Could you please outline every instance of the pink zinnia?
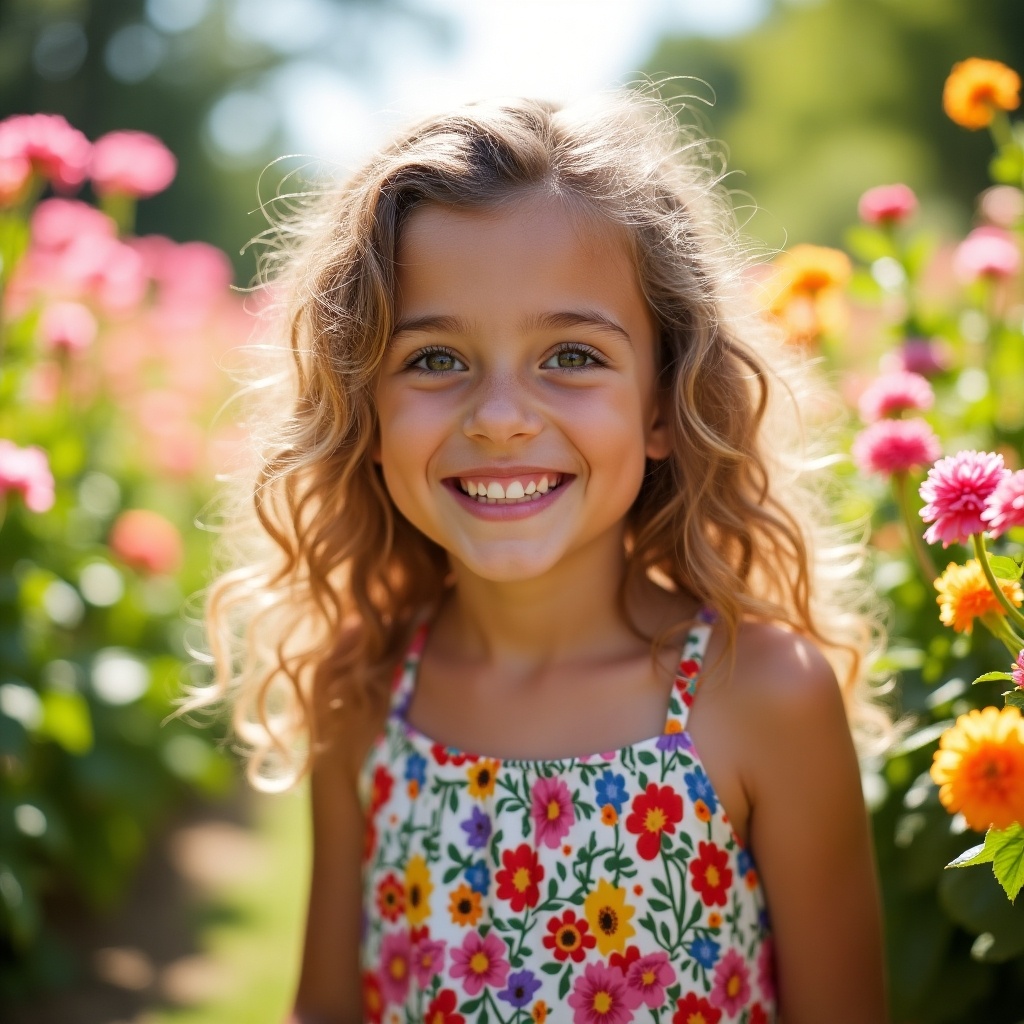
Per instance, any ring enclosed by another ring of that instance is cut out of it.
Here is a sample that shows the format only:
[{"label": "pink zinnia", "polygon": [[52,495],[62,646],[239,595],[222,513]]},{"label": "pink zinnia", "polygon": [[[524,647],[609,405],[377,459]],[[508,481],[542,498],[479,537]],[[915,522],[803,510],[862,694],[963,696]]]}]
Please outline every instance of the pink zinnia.
[{"label": "pink zinnia", "polygon": [[562,839],[569,831],[575,819],[572,797],[565,782],[557,778],[541,778],[533,785],[531,815],[534,822],[537,843],[553,848],[559,847]]},{"label": "pink zinnia", "polygon": [[1024,689],[1024,648],[1018,654],[1011,674],[1014,685],[1018,688]]},{"label": "pink zinnia", "polygon": [[906,184],[895,184],[874,187],[868,190],[861,196],[858,205],[858,213],[862,220],[870,224],[889,224],[901,222],[911,216],[917,208],[917,200],[914,192]]},{"label": "pink zinnia", "polygon": [[920,488],[920,496],[927,503],[919,511],[924,522],[932,524],[923,536],[929,544],[941,540],[944,548],[955,542],[967,544],[972,534],[982,533],[987,527],[981,517],[989,498],[1008,471],[1004,468],[1002,455],[992,453],[966,450],[935,462]]},{"label": "pink zinnia", "polygon": [[642,1003],[651,1008],[660,1007],[664,1001],[665,988],[675,981],[676,975],[666,953],[659,952],[644,956],[632,962],[626,971],[626,983],[632,998],[632,1004],[635,1008]]},{"label": "pink zinnia", "polygon": [[621,971],[617,968],[611,968],[602,963],[590,963],[585,968],[583,974],[577,977],[567,1003],[574,1009],[573,1024],[626,1024],[634,1018],[632,1000]]},{"label": "pink zinnia", "polygon": [[928,410],[934,404],[934,393],[928,381],[920,374],[904,371],[887,373],[875,379],[863,392],[859,401],[860,416],[867,424],[906,410]]},{"label": "pink zinnia", "polygon": [[730,949],[715,968],[714,981],[710,999],[712,1004],[725,1010],[730,1017],[736,1016],[750,998],[749,970],[741,954],[736,949]]},{"label": "pink zinnia", "polygon": [[983,277],[1004,278],[1012,276],[1019,270],[1021,258],[1019,247],[1010,233],[998,227],[981,227],[973,230],[957,248],[954,254],[953,267],[956,276],[966,284]]},{"label": "pink zinnia", "polygon": [[448,973],[453,979],[463,978],[463,988],[470,997],[479,994],[485,985],[496,987],[504,985],[510,970],[510,964],[506,958],[507,947],[503,940],[491,932],[484,939],[476,932],[467,933],[461,947],[451,950],[452,965]]},{"label": "pink zinnia", "polygon": [[382,994],[388,1003],[401,1004],[405,1002],[409,990],[412,971],[411,957],[412,953],[409,933],[405,930],[385,935],[382,942],[380,956],[381,965],[379,975]]},{"label": "pink zinnia", "polygon": [[0,498],[4,498],[8,492],[20,493],[29,511],[40,513],[46,511],[53,506],[55,498],[55,484],[45,451],[37,446],[21,448],[8,439],[0,439]]},{"label": "pink zinnia", "polygon": [[100,194],[118,193],[136,197],[147,197],[163,191],[173,180],[177,166],[176,159],[167,147],[155,136],[139,131],[114,131],[103,136],[94,143],[90,175],[96,192]]},{"label": "pink zinnia", "polygon": [[1013,473],[1008,473],[1002,478],[989,496],[986,508],[981,512],[981,517],[992,537],[998,537],[1012,527],[1024,526],[1024,469]]},{"label": "pink zinnia", "polygon": [[44,347],[49,350],[70,353],[77,353],[88,349],[97,336],[97,322],[91,311],[85,305],[75,302],[57,302],[46,307],[41,315],[39,325],[39,337]]},{"label": "pink zinnia", "polygon": [[80,186],[85,177],[91,154],[91,146],[84,134],[74,128],[59,114],[15,115],[0,122],[0,161],[19,160],[27,161],[33,169],[47,179],[54,187],[63,191],[72,191]]},{"label": "pink zinnia", "polygon": [[862,473],[892,474],[906,471],[932,463],[941,455],[941,443],[925,420],[915,418],[904,420],[880,420],[870,425],[857,436],[852,447],[852,456]]}]

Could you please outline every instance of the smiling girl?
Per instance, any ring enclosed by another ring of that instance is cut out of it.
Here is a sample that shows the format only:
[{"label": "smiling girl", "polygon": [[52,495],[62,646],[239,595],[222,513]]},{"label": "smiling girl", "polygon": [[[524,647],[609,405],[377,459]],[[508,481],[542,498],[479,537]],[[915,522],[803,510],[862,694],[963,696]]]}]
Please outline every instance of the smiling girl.
[{"label": "smiling girl", "polygon": [[207,615],[217,678],[196,702],[234,694],[237,733],[253,747],[249,777],[266,789],[310,776],[314,861],[295,1021],[405,1021],[741,1024],[878,1024],[886,1019],[876,881],[850,726],[866,717],[859,691],[870,632],[858,589],[836,571],[857,547],[830,548],[822,504],[800,470],[804,371],[783,354],[769,325],[745,308],[730,224],[695,141],[680,145],[673,115],[654,101],[624,97],[612,104],[564,109],[528,100],[470,106],[417,124],[318,204],[278,278],[293,363],[283,418],[266,420],[253,506],[268,546],[264,560],[230,570],[212,587]]}]

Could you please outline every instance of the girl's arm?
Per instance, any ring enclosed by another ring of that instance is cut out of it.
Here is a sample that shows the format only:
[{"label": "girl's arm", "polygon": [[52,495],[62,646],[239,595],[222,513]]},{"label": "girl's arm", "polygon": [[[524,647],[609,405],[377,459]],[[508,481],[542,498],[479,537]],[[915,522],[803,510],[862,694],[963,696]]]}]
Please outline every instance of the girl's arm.
[{"label": "girl's arm", "polygon": [[781,1017],[785,1024],[884,1024],[888,1019],[879,895],[868,823],[861,786],[859,769],[837,680],[824,655],[808,640],[773,627],[756,627],[756,659],[757,671],[738,674],[739,719],[745,740],[743,779],[751,800],[750,843],[766,892],[775,943]]}]

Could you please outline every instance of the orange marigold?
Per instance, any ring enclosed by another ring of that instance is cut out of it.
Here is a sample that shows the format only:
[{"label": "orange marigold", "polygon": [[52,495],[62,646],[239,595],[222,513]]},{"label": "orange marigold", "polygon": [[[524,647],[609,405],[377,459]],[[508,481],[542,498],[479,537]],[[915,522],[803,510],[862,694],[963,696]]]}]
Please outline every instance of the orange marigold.
[{"label": "orange marigold", "polygon": [[[974,619],[989,614],[1005,615],[1005,610],[991,590],[978,560],[972,558],[963,566],[951,562],[940,577],[933,582],[938,592],[937,602],[940,607],[940,620],[958,632],[971,634]],[[1018,581],[999,580],[1000,589],[1015,606],[1020,606],[1024,600],[1024,594]]]},{"label": "orange marigold", "polygon": [[930,772],[932,778],[940,787],[939,798],[949,813],[961,812],[972,829],[981,832],[990,827],[1003,830],[1016,822],[1024,823],[1024,720],[1016,707],[990,707],[959,716],[954,726],[943,733]]},{"label": "orange marigold", "polygon": [[840,331],[845,325],[846,315],[843,291],[852,274],[850,258],[840,250],[800,243],[783,254],[773,264],[771,277],[767,284],[769,310],[782,322],[790,341],[804,343],[816,340],[820,335]]},{"label": "orange marigold", "polygon": [[1008,111],[1018,108],[1020,100],[1021,79],[1016,72],[1001,62],[977,58],[970,58],[955,64],[945,83],[943,94],[943,108],[949,118],[962,127],[974,130],[986,127],[991,123],[996,109]]}]

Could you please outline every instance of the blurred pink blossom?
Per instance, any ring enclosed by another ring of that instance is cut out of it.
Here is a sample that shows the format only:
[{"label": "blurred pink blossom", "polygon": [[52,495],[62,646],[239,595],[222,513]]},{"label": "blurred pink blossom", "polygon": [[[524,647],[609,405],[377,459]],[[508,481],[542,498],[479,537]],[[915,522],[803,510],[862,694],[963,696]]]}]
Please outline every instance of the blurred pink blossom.
[{"label": "blurred pink blossom", "polygon": [[1018,654],[1012,669],[1012,679],[1016,687],[1024,689],[1024,648]]},{"label": "blurred pink blossom", "polygon": [[1012,235],[1001,228],[988,226],[974,229],[955,250],[953,261],[954,273],[961,282],[970,283],[982,277],[1003,278],[1012,276],[1018,272],[1021,260],[1020,250]]},{"label": "blurred pink blossom", "polygon": [[55,485],[45,451],[36,446],[20,448],[8,439],[0,439],[0,499],[10,492],[20,493],[28,509],[34,512],[44,512],[53,506],[55,498]]},{"label": "blurred pink blossom", "polygon": [[1024,216],[1024,193],[1018,188],[1008,185],[996,185],[985,190],[980,196],[979,209],[982,216],[993,225],[1011,230]]},{"label": "blurred pink blossom", "polygon": [[927,543],[935,543],[941,540],[944,548],[955,542],[967,544],[973,534],[980,533],[987,528],[982,516],[991,495],[1008,472],[1005,468],[1002,454],[964,450],[936,461],[920,488],[920,496],[927,503],[919,510],[922,521],[932,524],[924,535]]},{"label": "blurred pink blossom", "polygon": [[20,201],[25,194],[31,177],[32,170],[30,161],[26,158],[19,156],[12,157],[0,157],[0,207],[12,205]]},{"label": "blurred pink blossom", "polygon": [[44,309],[39,321],[39,336],[44,347],[50,351],[62,351],[71,354],[83,351],[91,346],[95,340],[98,328],[94,315],[86,306],[77,302],[66,301],[52,303]]},{"label": "blurred pink blossom", "polygon": [[1010,528],[1024,526],[1024,469],[1004,475],[987,499],[987,507],[981,512],[981,519],[985,522],[992,537],[999,537]]},{"label": "blurred pink blossom", "polygon": [[911,216],[917,209],[917,200],[913,191],[906,184],[893,184],[874,187],[863,193],[858,203],[858,213],[862,220],[869,224],[892,224],[901,222]]},{"label": "blurred pink blossom", "polygon": [[948,347],[941,340],[911,337],[906,339],[900,347],[885,354],[880,362],[880,368],[885,372],[905,371],[927,377],[931,377],[948,369],[951,361]]},{"label": "blurred pink blossom", "polygon": [[161,316],[173,320],[174,330],[186,323],[193,323],[206,317],[212,308],[223,303],[228,296],[233,273],[230,261],[220,249],[202,242],[177,243],[162,236],[146,236],[132,240],[131,244],[142,258],[148,274],[157,285],[156,300]]},{"label": "blurred pink blossom", "polygon": [[141,198],[151,196],[164,190],[174,178],[178,162],[170,151],[156,136],[140,131],[114,131],[103,136],[94,142],[90,175],[95,191],[101,195],[118,193]]},{"label": "blurred pink blossom", "polygon": [[149,510],[136,509],[123,512],[114,523],[108,542],[113,553],[122,561],[128,565],[148,573],[160,574],[174,572],[181,563],[183,552],[182,541],[178,530],[171,522],[159,514]]},{"label": "blurred pink blossom", "polygon": [[10,116],[0,123],[0,161],[23,159],[60,191],[73,191],[81,185],[86,175],[91,155],[91,145],[83,134],[72,126],[59,114],[35,114]]},{"label": "blurred pink blossom", "polygon": [[920,418],[903,420],[883,419],[871,424],[857,436],[852,447],[852,457],[863,473],[893,474],[929,464],[941,455],[941,443],[927,422]]},{"label": "blurred pink blossom", "polygon": [[867,424],[907,410],[925,411],[934,404],[934,393],[928,381],[921,375],[905,371],[883,374],[871,382],[861,395],[859,402],[859,411],[862,418]]}]

